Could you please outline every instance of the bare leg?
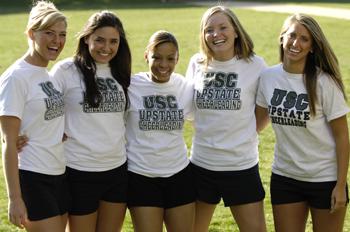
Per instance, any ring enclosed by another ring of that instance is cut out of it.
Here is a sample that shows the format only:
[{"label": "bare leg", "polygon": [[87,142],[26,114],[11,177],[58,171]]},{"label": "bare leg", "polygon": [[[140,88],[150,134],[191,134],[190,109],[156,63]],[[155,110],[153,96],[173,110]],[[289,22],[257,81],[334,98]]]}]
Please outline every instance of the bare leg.
[{"label": "bare leg", "polygon": [[330,214],[330,210],[326,209],[317,209],[311,208],[311,212],[313,227],[313,231],[316,232],[326,232],[330,231],[335,232],[341,232],[343,231],[344,221],[346,213],[346,207],[344,207]]},{"label": "bare leg", "polygon": [[266,226],[263,201],[252,203],[240,205],[230,207],[231,212],[241,232],[266,232]]},{"label": "bare leg", "polygon": [[164,210],[163,208],[151,207],[132,207],[131,209],[130,207],[130,212],[134,229],[135,232],[162,232],[163,228],[163,220]]},{"label": "bare leg", "polygon": [[195,213],[195,203],[191,203],[189,204],[188,204],[172,208],[165,210],[165,219],[164,219],[166,227],[168,232],[179,232],[177,231],[186,232],[193,232]]},{"label": "bare leg", "polygon": [[195,220],[194,231],[197,232],[207,232],[213,215],[216,207],[216,204],[209,204],[201,201],[197,201],[195,204]]},{"label": "bare leg", "polygon": [[116,232],[121,231],[123,224],[125,216],[126,210],[126,204],[124,203],[113,203],[104,201],[100,201],[99,207],[98,210],[98,216],[97,221],[96,232],[109,232],[111,231]]},{"label": "bare leg", "polygon": [[273,205],[273,211],[275,227],[275,231],[278,232],[304,232],[305,230],[308,213],[309,208],[306,202],[300,202],[296,203],[284,204]]},{"label": "bare leg", "polygon": [[97,218],[97,212],[92,213],[87,215],[70,215],[68,224],[69,232],[83,232],[81,231],[88,232],[95,232],[96,228]]},{"label": "bare leg", "polygon": [[41,220],[37,221],[28,221],[30,222],[26,223],[25,228],[28,232],[48,232],[46,231],[55,232],[64,232],[65,226],[65,224],[67,220],[67,214],[66,214],[62,216],[57,216]]}]

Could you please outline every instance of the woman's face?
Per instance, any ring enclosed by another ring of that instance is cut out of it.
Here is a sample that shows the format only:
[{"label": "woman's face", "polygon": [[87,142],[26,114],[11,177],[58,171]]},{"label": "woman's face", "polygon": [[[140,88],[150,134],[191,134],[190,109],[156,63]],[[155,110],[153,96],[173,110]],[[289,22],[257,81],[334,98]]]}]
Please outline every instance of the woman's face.
[{"label": "woman's face", "polygon": [[282,38],[282,44],[284,53],[283,58],[283,62],[285,66],[287,65],[299,66],[302,70],[306,62],[307,56],[312,50],[312,38],[308,30],[301,24],[297,22],[293,22],[284,34]]},{"label": "woman's face", "polygon": [[229,17],[225,13],[219,12],[212,15],[207,21],[204,31],[205,40],[208,46],[213,53],[214,59],[221,61],[229,60],[234,57],[234,49],[235,39],[237,38],[237,34],[233,26]]},{"label": "woman's face", "polygon": [[66,40],[66,28],[67,26],[65,21],[58,21],[50,27],[44,30],[34,31],[29,32],[31,40],[33,41],[33,53],[32,57],[35,59],[35,63],[40,66],[46,67],[50,61],[56,60],[59,55],[64,47]]},{"label": "woman's face", "polygon": [[97,29],[90,35],[85,39],[85,42],[88,46],[89,52],[92,57],[96,63],[100,63],[105,64],[110,62],[117,53],[118,51],[120,40],[120,36],[119,32],[116,28],[108,26],[104,27],[102,27]]},{"label": "woman's face", "polygon": [[158,45],[151,50],[145,53],[145,57],[148,64],[150,72],[152,76],[152,81],[159,83],[164,83],[169,81],[170,77],[174,70],[178,60],[178,52],[176,46],[172,43],[166,42]]}]

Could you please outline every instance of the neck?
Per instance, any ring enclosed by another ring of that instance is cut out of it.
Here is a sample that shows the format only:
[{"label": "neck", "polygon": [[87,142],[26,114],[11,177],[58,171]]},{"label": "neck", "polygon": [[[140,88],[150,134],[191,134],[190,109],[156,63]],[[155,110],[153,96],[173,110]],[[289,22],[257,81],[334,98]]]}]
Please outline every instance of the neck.
[{"label": "neck", "polygon": [[300,63],[287,62],[285,61],[284,60],[283,65],[284,70],[290,73],[299,74],[303,74],[304,72],[305,63],[300,64]]},{"label": "neck", "polygon": [[214,54],[213,57],[215,60],[223,62],[226,61],[231,60],[235,55],[233,51],[232,54],[222,53]]},{"label": "neck", "polygon": [[27,51],[27,52],[24,56],[24,60],[30,64],[33,65],[41,67],[47,67],[49,62],[49,61],[43,58],[38,52],[33,49],[31,49]]}]

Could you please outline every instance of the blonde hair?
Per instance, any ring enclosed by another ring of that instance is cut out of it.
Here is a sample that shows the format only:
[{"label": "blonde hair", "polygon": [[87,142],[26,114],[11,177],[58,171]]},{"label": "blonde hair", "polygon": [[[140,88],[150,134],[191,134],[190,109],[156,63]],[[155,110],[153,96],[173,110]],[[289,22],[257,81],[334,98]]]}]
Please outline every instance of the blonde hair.
[{"label": "blonde hair", "polygon": [[67,25],[67,21],[66,18],[55,6],[52,2],[46,1],[39,1],[35,3],[30,12],[28,21],[26,29],[26,33],[28,34],[28,31],[32,30],[33,31],[37,31],[44,30],[50,27],[56,23],[60,21],[64,21]]},{"label": "blonde hair", "polygon": [[321,71],[328,74],[330,78],[334,81],[341,91],[346,99],[344,87],[342,80],[338,62],[337,58],[325,36],[321,28],[314,18],[308,15],[302,14],[293,14],[286,19],[283,24],[279,38],[280,44],[280,61],[283,62],[284,58],[283,42],[283,38],[286,32],[292,24],[298,23],[304,26],[310,34],[312,39],[312,51],[307,56],[303,74],[304,81],[308,95],[309,100],[309,104],[311,115],[315,115],[316,111],[315,109],[315,105],[317,102],[316,88],[317,84],[317,79],[318,75]]},{"label": "blonde hair", "polygon": [[228,8],[224,6],[215,6],[210,8],[203,14],[200,25],[200,50],[203,56],[203,60],[201,62],[207,67],[209,63],[213,58],[214,54],[209,47],[205,39],[205,31],[207,23],[210,17],[217,13],[222,13],[227,16],[237,35],[237,37],[235,40],[234,50],[234,54],[240,59],[244,59],[249,61],[251,56],[255,54],[253,50],[254,46],[253,42],[248,34],[243,27],[235,14]]}]

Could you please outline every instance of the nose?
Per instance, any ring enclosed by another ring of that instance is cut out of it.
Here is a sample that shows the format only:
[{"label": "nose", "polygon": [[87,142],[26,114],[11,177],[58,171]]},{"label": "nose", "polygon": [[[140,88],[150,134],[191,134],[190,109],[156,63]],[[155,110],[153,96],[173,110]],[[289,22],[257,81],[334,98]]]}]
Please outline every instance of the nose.
[{"label": "nose", "polygon": [[292,45],[296,47],[299,43],[299,40],[298,39],[294,39],[292,43]]},{"label": "nose", "polygon": [[161,59],[161,60],[159,64],[160,67],[166,67],[167,66],[167,62],[166,59]]}]

